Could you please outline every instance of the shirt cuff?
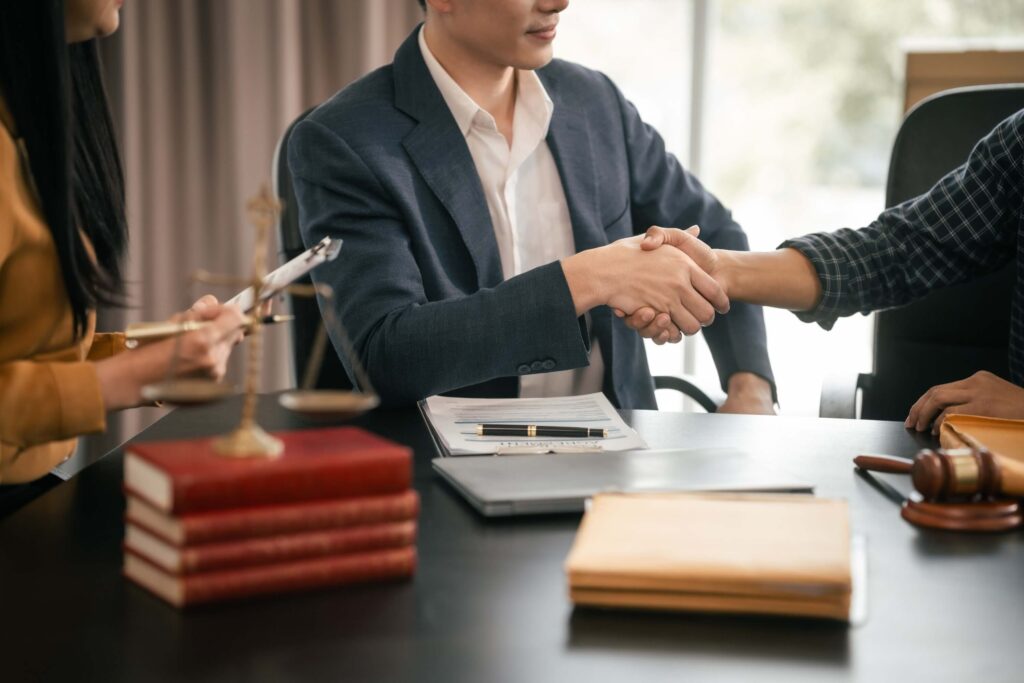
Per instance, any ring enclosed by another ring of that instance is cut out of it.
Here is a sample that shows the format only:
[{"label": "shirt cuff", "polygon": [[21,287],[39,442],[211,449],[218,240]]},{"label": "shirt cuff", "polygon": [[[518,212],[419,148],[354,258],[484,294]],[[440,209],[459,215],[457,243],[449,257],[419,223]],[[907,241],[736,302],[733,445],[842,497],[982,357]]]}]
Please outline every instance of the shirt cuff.
[{"label": "shirt cuff", "polygon": [[88,360],[95,361],[106,359],[118,354],[125,350],[125,337],[124,333],[99,333],[94,336],[88,355]]},{"label": "shirt cuff", "polygon": [[802,322],[816,322],[826,330],[831,330],[840,314],[841,292],[844,274],[842,255],[830,248],[827,234],[816,233],[785,241],[776,248],[789,248],[797,250],[810,261],[816,272],[821,286],[822,296],[816,307],[807,311],[793,311]]}]

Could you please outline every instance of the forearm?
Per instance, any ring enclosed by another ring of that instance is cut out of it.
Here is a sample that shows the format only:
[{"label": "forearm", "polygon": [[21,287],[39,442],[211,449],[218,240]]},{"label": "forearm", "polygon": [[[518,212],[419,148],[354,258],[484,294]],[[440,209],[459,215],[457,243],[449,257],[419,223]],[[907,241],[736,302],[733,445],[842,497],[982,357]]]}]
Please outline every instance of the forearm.
[{"label": "forearm", "polygon": [[115,411],[137,406],[141,401],[141,392],[143,387],[165,378],[167,370],[167,362],[173,354],[174,340],[166,340],[153,344],[145,345],[137,349],[112,356],[95,362],[96,374],[106,411]]},{"label": "forearm", "polygon": [[[578,320],[559,264],[554,262],[466,296],[425,303],[410,302],[396,309],[384,304],[380,312],[368,311],[364,303],[374,297],[355,298],[359,303],[350,306],[341,301],[340,313],[346,328],[352,332],[356,351],[383,403],[393,406],[407,405],[428,396],[448,392],[503,377],[583,367],[589,362],[589,341]],[[341,354],[350,376],[354,374],[347,358]]]},{"label": "forearm", "polygon": [[1020,178],[1024,148],[1024,112],[1019,112],[1001,124],[975,147],[966,163],[942,177],[928,192],[884,211],[869,225],[856,230],[845,228],[828,233],[815,233],[789,240],[781,246],[799,250],[815,266],[822,290],[814,310],[800,315],[801,320],[817,322],[828,330],[838,317],[908,304],[941,287],[952,285],[998,269],[1013,257],[1017,220],[1022,199]]},{"label": "forearm", "polygon": [[797,250],[789,248],[768,252],[717,251],[722,279],[727,294],[731,300],[798,311],[813,310],[821,298],[821,283],[813,264]]},{"label": "forearm", "polygon": [[581,316],[596,307],[607,303],[607,284],[605,276],[606,272],[602,266],[602,249],[598,248],[580,252],[562,260],[562,268],[576,315]]},{"label": "forearm", "polygon": [[198,302],[191,311],[207,325],[177,337],[144,344],[138,348],[118,353],[94,363],[95,373],[106,410],[111,411],[137,406],[141,403],[143,387],[168,378],[197,377],[218,381],[223,377],[231,350],[242,339],[244,318],[237,307],[208,305],[200,309]]}]

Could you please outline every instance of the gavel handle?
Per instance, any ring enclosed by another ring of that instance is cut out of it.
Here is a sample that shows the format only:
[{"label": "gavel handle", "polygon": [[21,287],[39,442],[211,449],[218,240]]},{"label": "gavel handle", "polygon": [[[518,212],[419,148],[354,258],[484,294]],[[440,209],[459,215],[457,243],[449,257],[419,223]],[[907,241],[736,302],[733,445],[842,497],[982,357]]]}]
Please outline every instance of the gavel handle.
[{"label": "gavel handle", "polygon": [[879,455],[860,455],[854,458],[854,462],[857,467],[865,470],[890,473],[909,474],[912,468],[912,462],[904,459],[891,456]]}]

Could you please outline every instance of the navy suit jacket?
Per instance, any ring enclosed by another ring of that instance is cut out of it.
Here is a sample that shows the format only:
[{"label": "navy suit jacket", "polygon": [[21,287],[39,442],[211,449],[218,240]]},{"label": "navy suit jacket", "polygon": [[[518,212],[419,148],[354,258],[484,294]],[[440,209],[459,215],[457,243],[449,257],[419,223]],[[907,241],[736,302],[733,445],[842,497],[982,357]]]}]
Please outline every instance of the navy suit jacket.
[{"label": "navy suit jacket", "polygon": [[[497,244],[480,180],[466,142],[422,59],[415,31],[398,50],[393,63],[344,88],[295,127],[288,149],[304,242],[309,245],[328,235],[345,240],[340,258],[313,271],[314,280],[329,284],[335,292],[335,306],[374,385],[386,405],[404,405],[434,394],[486,397],[517,397],[520,374],[579,368],[589,363],[590,333],[577,315],[559,261],[504,280]],[[716,248],[748,249],[746,237],[729,212],[666,152],[663,142],[605,75],[558,59],[537,72],[555,105],[547,139],[564,185],[577,252],[645,231],[650,225],[701,226],[701,238]],[[642,339],[604,306],[592,310],[591,321],[605,360],[604,393],[620,408],[656,408],[652,381]],[[731,311],[704,330],[723,384],[736,371],[751,371],[772,381],[761,308],[735,303]]]}]

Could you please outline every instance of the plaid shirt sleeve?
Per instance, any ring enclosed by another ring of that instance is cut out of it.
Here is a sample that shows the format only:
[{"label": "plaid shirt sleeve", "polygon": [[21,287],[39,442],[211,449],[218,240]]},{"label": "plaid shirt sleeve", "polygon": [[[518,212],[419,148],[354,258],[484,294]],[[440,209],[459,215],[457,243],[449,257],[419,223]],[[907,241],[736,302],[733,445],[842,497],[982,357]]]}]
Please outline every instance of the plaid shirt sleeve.
[{"label": "plaid shirt sleeve", "polygon": [[838,317],[906,304],[932,291],[999,268],[1013,257],[1024,206],[1024,109],[1005,120],[977,144],[965,163],[939,180],[927,193],[886,210],[869,226],[856,230],[845,228],[832,233],[817,233],[784,242],[779,246],[797,249],[813,263],[822,285],[822,299],[814,310],[796,314],[804,322],[816,322],[830,330]]}]

